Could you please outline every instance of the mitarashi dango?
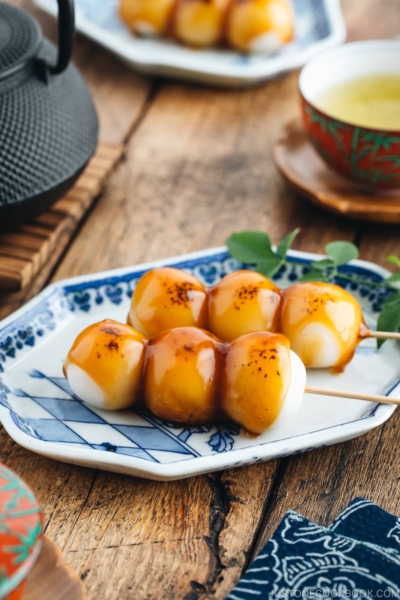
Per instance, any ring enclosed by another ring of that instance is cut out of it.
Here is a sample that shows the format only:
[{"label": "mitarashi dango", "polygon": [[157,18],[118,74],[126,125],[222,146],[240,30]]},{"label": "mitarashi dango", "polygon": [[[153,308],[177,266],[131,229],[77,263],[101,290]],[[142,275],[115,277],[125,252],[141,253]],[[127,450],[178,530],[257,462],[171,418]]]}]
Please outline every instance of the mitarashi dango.
[{"label": "mitarashi dango", "polygon": [[230,343],[223,343],[207,332],[195,327],[182,327],[163,332],[147,343],[143,336],[128,326],[108,320],[87,327],[76,339],[65,361],[64,372],[74,393],[83,400],[97,407],[111,410],[138,405],[139,401],[160,418],[190,426],[202,424],[221,418],[229,418],[240,424],[251,434],[257,435],[288,418],[296,411],[302,401],[305,382],[305,369],[300,360],[290,349],[289,341],[282,335],[265,332],[250,333]]},{"label": "mitarashi dango", "polygon": [[146,340],[140,333],[128,325],[108,319],[89,326],[77,336],[65,360],[63,370],[66,377],[74,394],[84,401],[99,408],[110,410],[115,410],[133,406],[138,400],[138,393],[141,383]]},{"label": "mitarashi dango", "polygon": [[207,321],[207,288],[195,277],[179,269],[167,267],[153,269],[147,272],[141,277],[136,286],[132,297],[131,306],[127,322],[143,334],[150,338],[167,329],[178,327],[193,326],[206,329]]},{"label": "mitarashi dango", "polygon": [[191,327],[182,327],[163,332],[150,341],[146,353],[144,376],[144,393],[146,405],[154,414],[167,420],[191,425],[210,422],[217,417],[218,407],[219,354],[218,340],[203,330]]},{"label": "mitarashi dango", "polygon": [[283,291],[283,297],[281,321],[281,331],[290,341],[291,347],[301,359],[307,368],[323,368],[332,367],[339,372],[351,361],[361,337],[368,337],[368,330],[364,323],[361,307],[355,298],[338,285],[320,282],[311,282],[296,284]]},{"label": "mitarashi dango", "polygon": [[226,8],[231,0],[177,0],[176,6],[173,14],[171,30],[174,37],[178,40],[189,46],[201,48],[217,45],[223,40],[223,27],[225,20]]},{"label": "mitarashi dango", "polygon": [[221,398],[223,412],[231,419],[239,423],[249,432],[256,435],[293,416],[301,404],[306,380],[306,371],[301,361],[290,349],[290,343],[284,335],[265,332],[255,332],[241,336],[228,345],[222,377]]},{"label": "mitarashi dango", "polygon": [[288,0],[231,0],[227,14],[226,35],[229,44],[241,51],[255,53],[269,53],[277,51],[282,45],[290,41],[293,37],[293,10],[291,4]]},{"label": "mitarashi dango", "polygon": [[208,322],[210,331],[221,340],[230,341],[241,335],[255,331],[266,331],[273,332],[278,331],[280,315],[281,292],[273,282],[261,274],[253,271],[241,270],[226,275],[218,284],[209,289],[208,300]]},{"label": "mitarashi dango", "polygon": [[222,341],[230,341],[241,335],[254,331],[277,331],[280,319],[281,293],[274,283],[263,275],[253,271],[241,270],[228,274],[214,287],[207,288],[196,278],[178,269],[165,267],[149,271],[141,277],[133,293],[128,319],[128,323],[150,338],[167,329],[184,326],[195,326],[206,329]]},{"label": "mitarashi dango", "polygon": [[169,28],[172,13],[176,0],[120,0],[120,15],[122,19],[135,34],[143,36],[153,36],[166,34]]}]

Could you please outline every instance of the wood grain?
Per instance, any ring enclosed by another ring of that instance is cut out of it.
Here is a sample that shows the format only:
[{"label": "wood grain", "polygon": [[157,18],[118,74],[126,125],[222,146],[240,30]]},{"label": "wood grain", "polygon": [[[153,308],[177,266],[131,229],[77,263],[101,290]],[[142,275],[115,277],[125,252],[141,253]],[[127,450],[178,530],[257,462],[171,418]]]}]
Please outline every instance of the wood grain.
[{"label": "wood grain", "polygon": [[[121,164],[107,190],[85,222],[54,273],[53,280],[177,254],[221,244],[232,231],[250,228],[267,230],[275,242],[296,226],[303,228],[295,247],[320,253],[328,240],[347,239],[360,243],[362,257],[384,264],[387,253],[399,253],[398,228],[368,226],[336,217],[314,207],[291,192],[276,171],[272,158],[272,145],[284,122],[298,115],[297,74],[291,74],[254,89],[227,91],[163,81],[152,81],[128,71],[105,52],[78,36],[75,58],[89,82],[99,108],[105,138],[120,142],[127,139],[127,161]],[[89,599],[132,600],[195,600],[207,598],[223,599],[289,507],[326,525],[350,500],[361,494],[399,513],[399,453],[397,440],[398,414],[382,427],[354,441],[299,456],[179,482],[157,483],[66,465],[37,456],[17,446],[2,429],[0,433],[0,457],[33,487],[44,507],[48,535],[60,546],[85,583]],[[400,34],[400,0],[386,0],[384,8],[379,0],[343,0],[350,39],[392,36]],[[39,288],[0,307],[0,314],[9,313]],[[54,35],[54,23],[41,15],[47,34]]]}]

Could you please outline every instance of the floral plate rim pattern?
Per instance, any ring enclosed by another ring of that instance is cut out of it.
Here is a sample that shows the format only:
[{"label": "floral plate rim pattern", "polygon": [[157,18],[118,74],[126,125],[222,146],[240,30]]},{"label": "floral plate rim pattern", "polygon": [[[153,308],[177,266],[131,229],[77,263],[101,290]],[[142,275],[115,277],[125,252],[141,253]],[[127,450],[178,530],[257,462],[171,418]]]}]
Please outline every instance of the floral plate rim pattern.
[{"label": "floral plate rim pattern", "polygon": [[[26,356],[38,350],[30,336],[38,336],[41,340],[48,339],[57,334],[57,310],[63,312],[61,319],[74,318],[73,310],[83,315],[91,310],[89,302],[98,302],[100,289],[105,289],[107,300],[117,307],[121,300],[118,295],[121,282],[127,284],[126,293],[132,293],[131,282],[139,277],[144,272],[157,266],[174,265],[186,268],[207,268],[210,272],[219,265],[229,264],[230,271],[241,266],[230,257],[225,247],[219,247],[172,258],[64,280],[51,284],[28,303],[0,323],[0,419],[9,435],[22,446],[40,454],[66,462],[150,478],[163,480],[176,479],[246,464],[251,464],[307,451],[356,437],[385,422],[395,410],[394,405],[368,405],[368,410],[359,418],[313,431],[262,442],[253,441],[248,447],[235,448],[231,437],[238,434],[233,429],[221,434],[219,428],[214,436],[215,445],[220,443],[218,435],[222,436],[223,445],[211,454],[203,455],[195,450],[186,453],[191,455],[172,462],[150,462],[141,458],[112,451],[107,452],[87,442],[88,448],[80,448],[78,444],[65,443],[58,441],[45,441],[29,434],[4,397],[5,387],[13,398],[18,392],[10,392],[5,381],[9,363],[16,365],[20,353]],[[376,280],[386,276],[389,272],[374,263],[357,260],[348,267]],[[306,265],[322,256],[291,250],[290,256]],[[54,315],[49,320],[49,329],[43,332],[37,324],[37,319],[47,311]],[[386,394],[400,395],[400,381],[395,380],[386,390]],[[165,424],[158,424],[154,416],[150,422],[168,435],[172,434]],[[183,448],[187,438],[195,432],[186,429],[180,434]],[[68,297],[73,297],[76,305],[65,306]],[[37,371],[32,377],[46,377]],[[32,333],[32,325],[35,321],[36,330]],[[98,423],[103,419],[95,415]],[[210,441],[213,437],[207,443],[215,450]],[[205,430],[209,435],[211,428]]]}]

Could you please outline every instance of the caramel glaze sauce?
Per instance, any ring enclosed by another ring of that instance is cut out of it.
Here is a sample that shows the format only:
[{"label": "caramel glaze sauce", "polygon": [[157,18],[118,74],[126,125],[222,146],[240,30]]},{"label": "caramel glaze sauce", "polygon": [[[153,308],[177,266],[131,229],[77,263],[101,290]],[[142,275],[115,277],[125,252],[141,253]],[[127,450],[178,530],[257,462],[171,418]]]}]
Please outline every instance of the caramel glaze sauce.
[{"label": "caramel glaze sauce", "polygon": [[183,326],[195,326],[207,330],[224,342],[231,341],[237,337],[253,331],[278,331],[280,319],[280,312],[282,297],[281,292],[274,283],[262,275],[252,271],[242,270],[226,275],[215,287],[207,288],[194,277],[174,268],[160,268],[147,272],[139,281],[134,292],[128,317],[128,323],[150,338],[167,329]]},{"label": "caramel glaze sauce", "polygon": [[223,346],[216,338],[202,329],[189,327],[180,327],[163,332],[149,342],[146,352],[144,370],[144,394],[146,405],[151,412],[166,420],[191,425],[203,424],[214,420],[219,416],[218,391],[221,367]]},{"label": "caramel glaze sauce", "polygon": [[286,0],[231,0],[227,13],[227,40],[230,45],[242,51],[247,52],[262,50],[262,45],[259,49],[256,41],[265,36],[272,36],[271,42],[274,40],[277,45],[289,42],[293,38],[294,32],[294,19],[293,10],[290,3]]},{"label": "caramel glaze sauce", "polygon": [[147,36],[150,35],[163,35],[167,34],[170,26],[171,16],[176,0],[120,0],[119,12],[122,19],[135,34]]},{"label": "caramel glaze sauce", "polygon": [[247,334],[230,343],[223,343],[204,330],[193,327],[182,327],[165,331],[148,342],[130,326],[107,320],[88,327],[76,339],[65,361],[64,374],[69,377],[68,368],[70,364],[77,365],[100,387],[109,402],[102,408],[121,408],[112,403],[118,393],[130,394],[130,406],[141,409],[147,409],[157,416],[168,421],[190,425],[199,425],[227,418],[239,423],[251,435],[259,435],[271,426],[281,411],[291,381],[290,346],[284,335],[261,332]]},{"label": "caramel glaze sauce", "polygon": [[254,435],[259,435],[264,431],[272,426],[279,415],[288,392],[291,380],[290,343],[284,335],[265,332],[256,332],[241,336],[228,345],[225,360],[221,381],[220,395],[222,403],[222,412],[230,419],[241,424],[246,431]]},{"label": "caramel glaze sauce", "polygon": [[283,291],[283,298],[280,330],[288,337],[293,351],[297,353],[307,368],[313,368],[332,367],[334,373],[340,373],[352,359],[359,341],[366,336],[367,328],[364,322],[360,305],[354,297],[339,286],[333,284],[317,282],[295,284]]},{"label": "caramel glaze sauce", "polygon": [[240,270],[227,275],[215,286],[208,291],[208,320],[209,330],[220,339],[224,341],[231,341],[240,336],[253,331],[269,331],[274,332],[278,331],[280,318],[281,292],[271,281],[262,275],[252,271]]},{"label": "caramel glaze sauce", "polygon": [[130,311],[127,322],[144,335],[150,338],[167,329],[184,326],[192,326],[207,329],[207,288],[196,278],[178,269],[168,267],[150,270],[141,277],[133,293]]},{"label": "caramel glaze sauce", "polygon": [[171,33],[173,37],[190,47],[199,48],[218,45],[223,42],[224,34],[224,27],[226,16],[226,9],[231,0],[177,0],[172,13],[171,28]]},{"label": "caramel glaze sauce", "polygon": [[247,334],[230,343],[222,343],[208,332],[195,328],[178,328],[161,333],[149,343],[146,350],[144,370],[144,392],[145,404],[150,411],[165,420],[190,425],[199,425],[227,418],[240,424],[248,435],[257,436],[270,427],[278,417],[283,406],[291,381],[290,343],[283,335],[261,332]]},{"label": "caramel glaze sauce", "polygon": [[68,354],[63,366],[64,375],[69,378],[68,370],[70,366],[74,365],[83,371],[103,392],[105,408],[113,409],[122,408],[134,404],[141,385],[144,360],[144,353],[147,341],[141,334],[129,326],[112,320],[108,319],[92,325],[87,328],[77,336]]},{"label": "caramel glaze sauce", "polygon": [[249,333],[230,343],[223,343],[207,332],[193,327],[179,327],[162,333],[148,343],[144,368],[144,397],[147,408],[163,419],[187,425],[199,425],[220,419],[229,419],[240,424],[249,435],[258,436],[273,424],[282,409],[291,382],[290,346],[289,341],[283,335],[264,332]]}]

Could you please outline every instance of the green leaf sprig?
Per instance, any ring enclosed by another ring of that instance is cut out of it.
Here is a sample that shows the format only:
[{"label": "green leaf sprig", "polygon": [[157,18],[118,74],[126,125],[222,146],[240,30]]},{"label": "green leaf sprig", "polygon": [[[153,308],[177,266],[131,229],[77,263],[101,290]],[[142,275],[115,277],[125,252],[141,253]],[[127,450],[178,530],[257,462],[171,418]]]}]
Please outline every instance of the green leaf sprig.
[{"label": "green leaf sprig", "polygon": [[[273,247],[270,237],[267,233],[259,231],[244,231],[232,234],[226,241],[229,252],[237,260],[242,263],[251,265],[256,271],[268,277],[273,277],[286,263],[301,265],[305,271],[299,281],[303,282],[310,281],[330,282],[337,277],[358,284],[387,289],[389,293],[382,303],[382,308],[378,318],[377,327],[378,331],[395,332],[399,331],[400,325],[400,258],[394,255],[387,257],[388,262],[395,266],[399,270],[381,282],[376,282],[365,280],[357,276],[342,272],[339,268],[359,257],[359,251],[356,245],[347,241],[332,241],[325,246],[326,258],[312,262],[309,266],[286,255],[300,230],[297,228],[284,237],[277,246]],[[386,340],[377,340],[378,349]]]}]

